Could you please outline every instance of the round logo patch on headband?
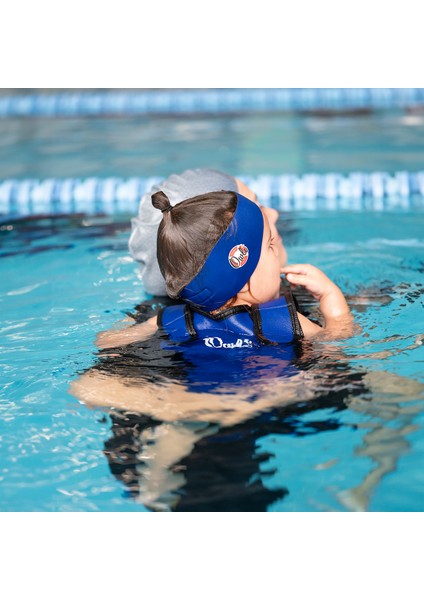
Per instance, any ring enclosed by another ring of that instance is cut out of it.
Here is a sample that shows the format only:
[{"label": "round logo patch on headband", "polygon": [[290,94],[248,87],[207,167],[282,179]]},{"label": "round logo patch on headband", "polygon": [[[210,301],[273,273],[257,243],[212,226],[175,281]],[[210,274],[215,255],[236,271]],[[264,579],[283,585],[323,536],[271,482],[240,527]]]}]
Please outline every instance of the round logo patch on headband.
[{"label": "round logo patch on headband", "polygon": [[249,251],[247,247],[243,244],[238,244],[231,249],[229,253],[228,258],[230,265],[235,269],[241,268],[247,263],[249,256]]}]

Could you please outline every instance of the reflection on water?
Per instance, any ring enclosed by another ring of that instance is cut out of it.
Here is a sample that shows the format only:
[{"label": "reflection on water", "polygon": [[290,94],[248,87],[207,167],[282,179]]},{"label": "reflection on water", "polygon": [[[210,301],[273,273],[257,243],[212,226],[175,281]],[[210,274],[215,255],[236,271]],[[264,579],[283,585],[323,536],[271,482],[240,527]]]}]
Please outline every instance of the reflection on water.
[{"label": "reflection on water", "polygon": [[[361,428],[362,441],[355,451],[356,456],[367,456],[373,463],[361,482],[350,489],[338,491],[337,496],[341,508],[368,510],[371,495],[383,477],[396,469],[399,458],[411,448],[406,436],[417,428],[413,419],[422,412],[422,405],[403,404],[423,396],[424,386],[389,376],[389,386],[409,388],[400,401],[392,403],[383,397],[380,403],[375,395],[378,385],[383,395],[387,388],[384,379],[376,382],[372,374],[354,372],[333,363],[332,367],[327,363],[323,369],[318,369],[303,384],[314,386],[314,393],[306,392],[303,399],[286,397],[277,407],[257,412],[256,416],[247,416],[241,411],[239,423],[235,423],[234,413],[229,425],[223,427],[218,423],[202,423],[206,408],[203,402],[195,421],[166,422],[124,411],[111,411],[111,436],[105,444],[105,453],[112,473],[123,482],[130,496],[153,510],[262,511],[289,493],[290,481],[269,489],[263,482],[271,474],[267,466],[272,455],[268,452],[256,452],[257,446],[262,437],[277,434],[282,444],[284,436],[308,436],[350,427]],[[348,410],[361,417],[365,415],[373,421],[358,419],[359,423],[352,421],[347,425],[339,413]],[[313,413],[329,408],[328,418],[314,420]],[[305,424],[304,415],[313,415]],[[175,390],[171,397],[178,402]],[[276,471],[282,465],[274,465]],[[211,417],[217,419],[216,412]]]},{"label": "reflection on water", "polygon": [[[216,385],[217,369],[201,368],[200,361],[190,362],[182,353],[161,350],[158,339],[100,353],[98,363],[72,384],[72,392],[89,406],[107,408],[111,421],[111,434],[103,449],[111,472],[123,485],[129,498],[152,510],[195,511],[248,511],[283,510],[290,492],[290,476],[284,481],[280,453],[286,441],[333,432],[360,434],[354,455],[368,459],[366,470],[350,489],[338,483],[331,492],[327,506],[310,504],[310,510],[368,510],[373,493],[385,476],[396,470],[399,459],[411,448],[407,436],[418,428],[413,422],[422,412],[424,385],[411,379],[383,371],[372,371],[354,365],[375,358],[375,354],[355,353],[353,364],[341,343],[304,342],[297,349],[297,356],[280,360],[278,347],[271,358],[269,349],[221,364],[220,385]],[[399,336],[400,352],[409,352],[421,347],[422,337]],[[322,456],[314,456],[316,472],[332,469],[339,462],[337,456],[322,462]],[[312,315],[316,307],[304,297],[303,312]],[[231,374],[238,373],[240,378],[224,378],[226,367]],[[364,295],[358,297],[359,310],[364,311]],[[386,292],[381,294],[383,305],[391,301]],[[192,382],[203,382],[201,392]],[[392,356],[392,352],[384,351],[384,358]],[[151,314],[142,310],[143,319]],[[371,305],[378,301],[374,293]]]}]

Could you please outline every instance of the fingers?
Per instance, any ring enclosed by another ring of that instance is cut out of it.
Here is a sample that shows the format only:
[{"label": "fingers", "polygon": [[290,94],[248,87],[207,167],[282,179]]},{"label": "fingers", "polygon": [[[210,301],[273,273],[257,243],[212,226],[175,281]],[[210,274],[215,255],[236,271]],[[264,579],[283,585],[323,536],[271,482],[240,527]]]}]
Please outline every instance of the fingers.
[{"label": "fingers", "polygon": [[305,264],[295,264],[293,265],[286,265],[288,266],[281,268],[281,272],[287,275],[288,273],[303,275],[307,275],[308,273],[311,269],[311,265]]},{"label": "fingers", "polygon": [[300,286],[306,288],[314,297],[319,298],[322,294],[322,289],[323,283],[327,278],[319,269],[309,264],[293,264],[281,269],[281,271],[285,276],[290,285],[294,287]]},{"label": "fingers", "polygon": [[309,283],[309,279],[307,275],[300,274],[288,273],[286,276],[287,280],[292,284],[296,285],[305,286]]}]

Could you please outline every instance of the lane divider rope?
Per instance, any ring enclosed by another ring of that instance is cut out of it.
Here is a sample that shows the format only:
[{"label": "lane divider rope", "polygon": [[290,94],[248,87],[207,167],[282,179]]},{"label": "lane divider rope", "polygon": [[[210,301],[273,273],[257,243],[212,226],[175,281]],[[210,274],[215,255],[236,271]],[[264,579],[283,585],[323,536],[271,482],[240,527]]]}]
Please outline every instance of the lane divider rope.
[{"label": "lane divider rope", "polygon": [[[406,209],[424,206],[424,171],[413,173],[403,171],[391,174],[386,172],[374,172],[370,173],[354,172],[347,174],[334,173],[294,175],[289,174],[275,175],[236,175],[256,193],[261,203],[283,211],[296,210],[345,210],[387,210],[399,208]],[[0,180],[0,215],[9,216],[51,215],[80,213],[93,214],[137,214],[140,197],[150,190],[153,185],[162,181],[164,177],[138,178],[124,178],[114,177],[100,178],[88,178],[46,179]]]},{"label": "lane divider rope", "polygon": [[85,91],[0,96],[0,117],[35,116],[101,116],[116,115],[181,114],[243,112],[253,111],[258,112],[313,110],[337,110],[401,108],[424,104],[424,88],[251,88],[249,89],[177,89],[153,91],[147,90],[118,90],[89,92]]}]

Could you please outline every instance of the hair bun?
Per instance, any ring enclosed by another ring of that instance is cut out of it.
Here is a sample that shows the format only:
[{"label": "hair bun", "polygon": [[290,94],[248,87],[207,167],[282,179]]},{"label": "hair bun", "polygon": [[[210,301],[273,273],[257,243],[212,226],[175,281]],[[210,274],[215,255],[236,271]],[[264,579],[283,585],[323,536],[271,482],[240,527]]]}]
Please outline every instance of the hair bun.
[{"label": "hair bun", "polygon": [[169,200],[169,199],[163,191],[159,191],[155,193],[151,196],[152,204],[156,209],[161,210],[162,213],[165,213],[169,211],[173,208]]}]

